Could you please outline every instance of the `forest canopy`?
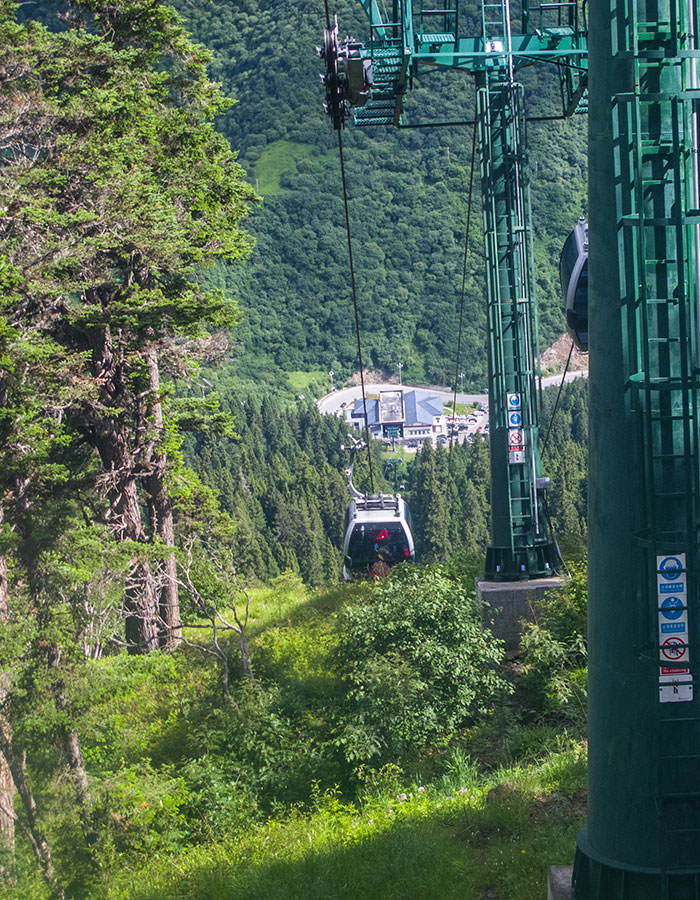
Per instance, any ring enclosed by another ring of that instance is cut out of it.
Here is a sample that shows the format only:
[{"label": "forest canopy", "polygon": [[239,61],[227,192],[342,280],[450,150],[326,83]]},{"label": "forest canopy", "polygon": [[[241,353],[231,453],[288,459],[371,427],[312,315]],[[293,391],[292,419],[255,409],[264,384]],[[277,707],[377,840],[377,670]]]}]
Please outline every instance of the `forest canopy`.
[{"label": "forest canopy", "polygon": [[[337,139],[322,108],[321,61],[314,53],[326,25],[323,4],[308,0],[268,3],[252,0],[193,3],[176,0],[176,5],[195,36],[214,52],[210,71],[239,101],[218,120],[264,201],[249,223],[258,243],[248,266],[237,270],[218,265],[206,275],[212,285],[236,287],[245,316],[237,335],[248,368],[335,371],[340,377],[356,370],[357,363]],[[457,367],[457,340],[473,135],[471,127],[365,128],[347,127],[343,135],[351,226],[356,267],[360,325],[368,365],[392,373],[400,360],[408,382],[451,384]],[[532,122],[528,125],[528,153],[533,212],[536,283],[542,347],[549,345],[565,330],[557,271],[562,242],[585,208],[586,120],[581,116],[566,121]],[[486,375],[486,312],[477,160],[465,297],[461,368],[468,384],[483,387]],[[426,67],[406,97],[408,124],[473,119],[475,96],[473,76]],[[528,110],[533,116],[556,115],[561,107],[556,67],[532,67],[520,70]],[[367,19],[358,1],[340,0],[332,6],[342,33],[368,38]],[[481,24],[477,5],[468,24],[476,34]]]}]

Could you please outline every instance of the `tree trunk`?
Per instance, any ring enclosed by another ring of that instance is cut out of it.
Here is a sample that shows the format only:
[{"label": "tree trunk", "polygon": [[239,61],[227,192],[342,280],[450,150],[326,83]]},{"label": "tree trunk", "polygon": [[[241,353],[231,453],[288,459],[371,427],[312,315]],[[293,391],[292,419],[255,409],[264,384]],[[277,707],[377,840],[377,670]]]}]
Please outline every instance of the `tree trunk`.
[{"label": "tree trunk", "polygon": [[[138,554],[132,558],[127,576],[125,601],[126,613],[125,634],[129,653],[147,653],[158,648],[158,608],[154,580],[149,562]],[[133,469],[126,464],[120,465],[118,453],[121,442],[115,440],[109,445],[103,446],[102,460],[110,459],[113,486],[107,491],[110,502],[111,524],[119,540],[146,544],[147,538],[142,523],[136,479],[130,474]]]},{"label": "tree trunk", "polygon": [[14,785],[22,800],[27,820],[27,831],[33,851],[41,869],[45,879],[50,886],[55,897],[63,898],[63,891],[57,881],[50,850],[46,837],[38,821],[36,806],[35,802],[24,776],[24,768],[22,758],[15,750],[11,736],[4,728],[0,728],[0,751],[6,761],[11,774]]},{"label": "tree trunk", "polygon": [[[15,827],[13,810],[15,793],[11,773],[4,756],[0,755],[0,848],[8,851],[10,859],[14,859],[14,845]],[[7,565],[5,556],[0,554],[0,621],[5,622],[9,619],[9,593]],[[0,675],[0,729],[10,735],[10,725],[6,715],[9,681],[9,674],[3,671]],[[0,502],[0,526],[3,522],[4,514],[3,506]]]},{"label": "tree trunk", "polygon": [[73,719],[71,705],[65,691],[65,683],[60,673],[61,649],[56,645],[52,645],[49,657],[50,666],[56,673],[52,687],[57,710],[64,714],[66,723],[61,729],[61,737],[68,764],[70,775],[79,809],[82,828],[88,845],[93,845],[96,840],[92,804],[87,772],[77,731],[72,724]]},{"label": "tree trunk", "polygon": [[[148,540],[142,521],[133,455],[129,450],[126,429],[119,419],[110,419],[96,423],[92,438],[103,463],[110,507],[110,524],[118,540],[146,544]],[[158,608],[153,576],[148,560],[136,554],[131,560],[127,577],[125,602],[126,612],[125,634],[129,653],[146,653],[158,648]]]},{"label": "tree trunk", "polygon": [[[125,366],[123,349],[108,326],[91,329],[85,336],[92,355],[93,375],[99,387],[99,402],[86,402],[82,408],[81,424],[86,438],[99,454],[104,473],[101,479],[105,485],[110,506],[110,524],[117,540],[145,544],[149,540],[143,528],[137,483],[138,458],[142,448],[132,434],[136,407],[134,395]],[[153,577],[148,561],[141,554],[135,554],[131,561],[127,578],[125,602],[126,619],[125,628],[126,642],[130,653],[146,653],[158,648],[158,610]]]},{"label": "tree trunk", "polygon": [[[163,419],[157,354],[154,348],[149,348],[145,354],[149,377],[149,385],[151,397],[150,408],[152,423],[155,429],[154,441],[149,448],[147,459],[152,469],[146,479],[149,510],[153,531],[167,547],[173,547],[175,543],[174,523],[171,503],[165,482],[167,466],[166,454],[157,449],[163,435]],[[169,553],[163,560],[160,566],[159,605],[162,627],[161,646],[167,650],[174,650],[182,641],[175,553]]]}]

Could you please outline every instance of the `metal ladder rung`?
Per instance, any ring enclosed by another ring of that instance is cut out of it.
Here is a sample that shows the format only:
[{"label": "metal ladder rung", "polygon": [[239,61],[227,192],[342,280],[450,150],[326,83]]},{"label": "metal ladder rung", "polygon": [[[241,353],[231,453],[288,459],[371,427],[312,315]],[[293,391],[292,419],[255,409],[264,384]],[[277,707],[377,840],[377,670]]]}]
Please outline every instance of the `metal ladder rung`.
[{"label": "metal ladder rung", "polygon": [[681,716],[677,717],[663,717],[658,720],[659,724],[663,725],[674,726],[678,724],[696,724],[700,723],[700,716]]},{"label": "metal ladder rung", "polygon": [[685,760],[700,760],[700,755],[696,754],[678,754],[680,755],[668,756],[663,756],[659,757],[661,763],[668,761],[669,763],[674,762]]}]

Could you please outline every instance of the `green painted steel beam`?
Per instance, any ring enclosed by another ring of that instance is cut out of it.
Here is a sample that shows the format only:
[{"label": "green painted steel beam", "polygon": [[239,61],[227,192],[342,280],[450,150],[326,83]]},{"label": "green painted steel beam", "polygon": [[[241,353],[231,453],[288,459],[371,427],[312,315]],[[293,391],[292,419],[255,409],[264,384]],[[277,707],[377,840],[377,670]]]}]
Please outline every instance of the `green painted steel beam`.
[{"label": "green painted steel beam", "polygon": [[577,33],[550,35],[544,34],[512,35],[512,48],[509,54],[503,49],[487,49],[483,38],[462,38],[442,43],[422,40],[420,35],[416,36],[412,57],[415,65],[422,63],[478,71],[496,65],[506,68],[508,64],[507,56],[511,56],[516,67],[541,62],[556,62],[565,60],[585,70],[587,56],[585,34]]},{"label": "green painted steel beam", "polygon": [[487,552],[485,571],[487,579],[508,581],[553,575],[557,561],[538,487],[542,476],[538,447],[536,296],[531,246],[532,222],[526,161],[527,155],[522,85],[505,80],[491,80],[481,75],[477,97],[477,145],[480,159],[484,241],[486,250],[491,482],[492,540]]}]

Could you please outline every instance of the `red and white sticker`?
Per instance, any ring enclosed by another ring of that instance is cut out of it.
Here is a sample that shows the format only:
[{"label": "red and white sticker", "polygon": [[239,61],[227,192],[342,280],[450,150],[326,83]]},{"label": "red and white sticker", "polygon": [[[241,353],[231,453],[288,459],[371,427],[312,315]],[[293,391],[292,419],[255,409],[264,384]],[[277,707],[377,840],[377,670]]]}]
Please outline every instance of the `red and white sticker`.
[{"label": "red and white sticker", "polygon": [[661,658],[669,661],[678,662],[683,662],[688,661],[688,646],[684,640],[676,636],[666,638],[660,645],[661,654]]}]

